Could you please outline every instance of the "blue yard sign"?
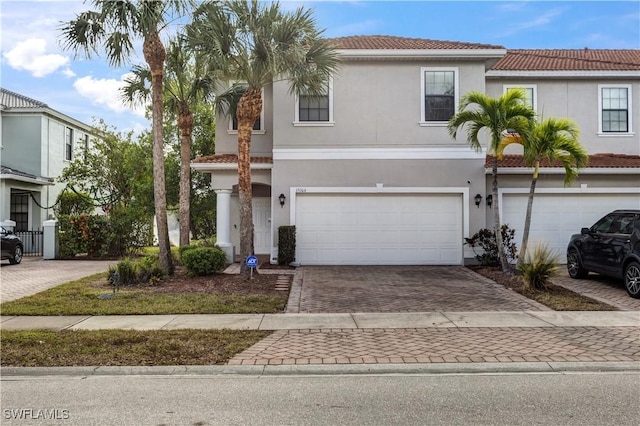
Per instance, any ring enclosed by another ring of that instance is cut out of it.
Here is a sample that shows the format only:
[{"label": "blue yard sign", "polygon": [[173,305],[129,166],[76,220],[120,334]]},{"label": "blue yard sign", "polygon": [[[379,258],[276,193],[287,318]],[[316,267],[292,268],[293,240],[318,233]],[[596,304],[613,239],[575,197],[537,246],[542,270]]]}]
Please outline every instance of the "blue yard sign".
[{"label": "blue yard sign", "polygon": [[258,260],[256,256],[250,255],[252,256],[248,256],[246,260],[246,263],[249,268],[254,268],[258,266]]}]

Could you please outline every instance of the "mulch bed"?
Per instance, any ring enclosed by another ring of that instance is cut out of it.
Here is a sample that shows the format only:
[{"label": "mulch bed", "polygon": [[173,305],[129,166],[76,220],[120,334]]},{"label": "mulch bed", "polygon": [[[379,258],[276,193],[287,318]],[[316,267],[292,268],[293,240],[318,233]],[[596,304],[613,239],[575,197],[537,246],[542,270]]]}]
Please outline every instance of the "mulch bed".
[{"label": "mulch bed", "polygon": [[[176,266],[174,275],[161,281],[154,285],[146,285],[126,287],[121,287],[121,289],[130,289],[143,290],[155,293],[199,293],[245,295],[282,295],[283,291],[276,291],[275,287],[278,276],[277,274],[264,274],[254,273],[252,280],[247,276],[236,274],[230,274],[218,273],[213,275],[197,277],[189,276],[185,268],[181,266]],[[111,287],[102,281],[101,281],[101,285]]]}]

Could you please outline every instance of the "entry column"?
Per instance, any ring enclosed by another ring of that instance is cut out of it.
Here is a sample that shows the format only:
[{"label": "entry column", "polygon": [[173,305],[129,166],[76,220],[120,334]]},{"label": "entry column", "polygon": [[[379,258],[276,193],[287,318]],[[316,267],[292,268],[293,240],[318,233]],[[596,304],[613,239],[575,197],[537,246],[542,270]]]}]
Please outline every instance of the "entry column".
[{"label": "entry column", "polygon": [[225,252],[227,257],[227,262],[234,263],[233,248],[230,238],[230,210],[231,190],[223,189],[214,190],[217,194],[216,201],[216,205],[217,209],[216,214],[216,246]]}]

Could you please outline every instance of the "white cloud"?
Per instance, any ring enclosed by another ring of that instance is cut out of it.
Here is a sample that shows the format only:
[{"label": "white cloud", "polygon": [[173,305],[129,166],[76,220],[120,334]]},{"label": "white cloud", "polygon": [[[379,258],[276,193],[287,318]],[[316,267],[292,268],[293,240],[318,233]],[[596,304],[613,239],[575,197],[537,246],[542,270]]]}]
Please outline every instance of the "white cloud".
[{"label": "white cloud", "polygon": [[47,43],[45,39],[29,39],[17,43],[14,48],[5,53],[4,56],[11,67],[18,70],[24,70],[28,71],[35,77],[42,77],[52,73],[60,68],[69,64],[69,58],[58,54],[46,54],[46,45]]},{"label": "white cloud", "polygon": [[91,76],[87,76],[77,79],[73,85],[77,92],[83,97],[91,101],[93,104],[105,106],[109,109],[119,113],[126,112],[132,112],[140,117],[144,117],[145,110],[143,106],[132,108],[125,104],[121,99],[121,89],[125,83],[124,80],[129,74],[123,74],[119,80],[113,79],[96,79]]},{"label": "white cloud", "polygon": [[66,77],[70,77],[71,78],[76,76],[76,74],[70,69],[72,68],[67,68],[62,71],[62,72]]}]

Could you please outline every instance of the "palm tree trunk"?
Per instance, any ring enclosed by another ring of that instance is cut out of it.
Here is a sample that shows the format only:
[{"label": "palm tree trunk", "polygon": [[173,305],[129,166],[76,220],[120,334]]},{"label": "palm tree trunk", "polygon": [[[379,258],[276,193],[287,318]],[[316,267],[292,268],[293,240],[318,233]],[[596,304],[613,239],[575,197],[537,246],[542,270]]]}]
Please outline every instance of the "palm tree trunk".
[{"label": "palm tree trunk", "polygon": [[173,265],[170,247],[168,229],[164,161],[163,136],[163,99],[162,95],[163,85],[163,67],[166,53],[157,31],[144,39],[143,52],[152,74],[152,112],[153,157],[154,201],[156,218],[158,230],[159,258],[160,266],[164,273],[169,275],[173,273]]},{"label": "palm tree trunk", "polygon": [[534,197],[535,189],[538,177],[539,167],[540,162],[536,160],[535,168],[532,180],[528,197],[528,201],[526,213],[523,233],[521,247],[520,252],[518,257],[517,268],[519,269],[523,266],[527,248],[530,228],[532,213],[532,206]]},{"label": "palm tree trunk", "polygon": [[179,210],[180,228],[180,235],[179,239],[180,246],[189,245],[190,239],[190,202],[191,180],[190,168],[191,154],[191,139],[193,124],[193,116],[188,106],[185,102],[181,102],[179,107],[178,116],[178,125],[180,132],[181,155],[180,176]]},{"label": "palm tree trunk", "polygon": [[501,231],[501,225],[499,208],[500,206],[498,194],[498,160],[496,155],[493,156],[492,173],[492,191],[494,211],[494,230],[496,241],[499,260],[503,271],[508,272],[510,267],[506,258]]},{"label": "palm tree trunk", "polygon": [[249,87],[242,96],[237,106],[238,134],[238,178],[239,200],[240,226],[240,246],[241,268],[241,273],[248,273],[249,269],[246,265],[245,259],[249,256],[254,254],[254,227],[252,213],[252,184],[250,164],[251,140],[253,125],[260,115],[262,107],[261,89]]}]

